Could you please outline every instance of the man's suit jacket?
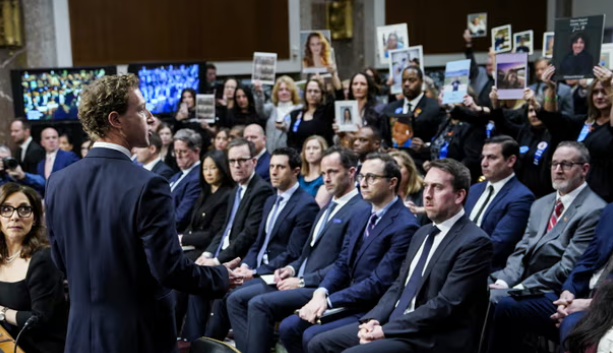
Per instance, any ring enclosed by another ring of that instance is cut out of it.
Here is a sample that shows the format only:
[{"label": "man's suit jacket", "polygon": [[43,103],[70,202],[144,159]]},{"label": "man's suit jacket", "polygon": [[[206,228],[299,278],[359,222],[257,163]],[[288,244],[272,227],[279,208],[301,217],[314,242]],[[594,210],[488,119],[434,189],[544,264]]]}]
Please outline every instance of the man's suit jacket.
[{"label": "man's suit jacket", "polygon": [[129,157],[120,152],[104,148],[93,148],[86,158],[52,175],[48,181],[46,196],[46,218],[54,263],[67,275],[71,300],[70,316],[65,351],[98,353],[115,352],[178,352],[174,316],[174,299],[171,288],[213,299],[225,295],[229,285],[227,271],[223,266],[201,267],[184,258],[175,229],[174,213],[168,181],[133,164]]},{"label": "man's suit jacket", "polygon": [[[590,294],[589,282],[594,274],[605,266],[609,260],[613,255],[613,236],[610,235],[613,228],[613,203],[609,203],[603,210],[595,230],[595,234],[588,248],[578,261],[562,287],[562,291],[567,290],[574,294],[576,298],[587,298]],[[607,273],[602,273],[601,276],[607,276]]]},{"label": "man's suit jacket", "polygon": [[[80,160],[73,152],[69,152],[58,149],[52,169],[51,173],[56,172]],[[45,177],[45,172],[46,156],[37,164],[37,173],[42,176]]]},{"label": "man's suit jacket", "polygon": [[[172,198],[175,211],[175,220],[177,232],[181,233],[185,231],[190,221],[194,206],[201,192],[200,177],[201,168],[195,166],[179,183],[172,191]],[[169,182],[171,185],[181,177],[183,171],[180,171],[171,178]]]},{"label": "man's suit jacket", "polygon": [[[419,102],[416,107],[413,107],[414,122],[413,120],[414,137],[421,138],[424,142],[430,142],[437,132],[439,126],[443,121],[445,116],[436,100],[429,98],[424,95]],[[388,118],[388,123],[390,117],[397,115],[396,111],[400,108],[400,113],[402,111],[405,100],[401,99],[387,105],[383,110],[383,114]]]},{"label": "man's suit jacket", "polygon": [[[483,214],[481,227],[491,238],[494,248],[494,254],[492,266],[492,270],[494,271],[504,268],[509,255],[512,254],[516,244],[521,240],[527,224],[530,213],[530,208],[535,199],[534,195],[514,175],[499,191]],[[466,214],[470,215],[478,200],[485,191],[487,186],[487,181],[471,186],[465,206]]]},{"label": "man's suit jacket", "polygon": [[314,221],[308,238],[301,253],[300,257],[289,265],[294,269],[296,277],[303,262],[307,260],[304,272],[304,277],[305,287],[317,287],[334,264],[342,249],[345,236],[355,225],[356,221],[352,215],[371,209],[371,205],[362,199],[361,195],[357,194],[346,203],[338,212],[333,215],[323,227],[321,234],[315,241],[313,245],[311,245],[317,223],[325,214],[330,204],[326,205],[319,213]]},{"label": "man's suit jacket", "polygon": [[258,158],[255,170],[256,174],[257,174],[263,179],[268,182],[270,182],[269,168],[271,156],[269,152],[267,151],[259,158]]},{"label": "man's suit jacket", "polygon": [[162,161],[160,160],[159,162],[154,165],[151,171],[157,174],[162,176],[168,180],[172,178],[175,173],[171,168]]},{"label": "man's suit jacket", "polygon": [[[358,221],[359,226],[354,227],[344,243],[343,248],[334,266],[319,286],[328,289],[329,299],[333,307],[341,307],[350,306],[362,308],[369,308],[375,305],[381,296],[395,280],[413,235],[419,227],[416,218],[410,213],[401,200],[397,199],[390,207],[375,226],[368,237],[365,237],[365,229],[370,217],[372,210],[367,210],[354,215]],[[358,241],[362,241],[361,247],[356,248]]]},{"label": "man's suit jacket", "polygon": [[416,294],[414,311],[390,321],[390,317],[405,288],[411,264],[432,228],[432,224],[423,226],[414,235],[399,275],[394,283],[379,301],[375,307],[363,317],[379,320],[386,338],[401,339],[409,341],[415,347],[415,351],[446,352],[476,352],[474,339],[481,331],[484,315],[479,308],[487,304],[487,282],[493,251],[490,239],[487,234],[464,215],[454,224],[431,257],[424,271],[422,282]]},{"label": "man's suit jacket", "polygon": [[251,268],[257,268],[257,275],[273,273],[277,269],[298,258],[307,239],[314,220],[319,210],[319,206],[310,194],[298,187],[287,202],[283,209],[278,215],[274,224],[266,251],[269,262],[267,265],[263,263],[257,267],[257,256],[264,244],[266,236],[266,225],[269,214],[272,212],[277,196],[276,194],[269,197],[264,206],[257,239],[250,249],[243,262]]},{"label": "man's suit jacket", "polygon": [[[229,236],[230,245],[225,249],[220,252],[217,258],[222,263],[230,261],[237,257],[244,258],[247,253],[257,238],[258,228],[262,219],[263,209],[266,199],[274,193],[272,186],[256,174],[254,174],[248,185],[247,189],[243,195],[234,219]],[[232,191],[228,205],[224,225],[221,230],[215,237],[207,249],[208,252],[214,255],[217,251],[229,222],[235,200],[235,196],[239,186],[236,186]]]},{"label": "man's suit jacket", "polygon": [[[17,160],[22,168],[24,172],[32,174],[37,174],[38,166],[39,162],[45,159],[46,154],[45,151],[39,144],[32,140],[28,146],[26,151],[24,160],[21,162],[21,156],[19,153],[20,149],[19,147],[14,155]],[[38,174],[44,176],[44,172],[43,174]]]},{"label": "man's suit jacket", "polygon": [[594,235],[596,225],[599,219],[600,214],[606,203],[587,186],[579,194],[550,231],[546,231],[554,206],[556,198],[556,192],[535,201],[532,206],[528,223],[524,237],[517,245],[513,254],[509,257],[505,268],[492,274],[495,278],[504,280],[511,287],[520,283],[526,288],[550,289],[558,292],[562,285],[580,257],[585,251]]}]

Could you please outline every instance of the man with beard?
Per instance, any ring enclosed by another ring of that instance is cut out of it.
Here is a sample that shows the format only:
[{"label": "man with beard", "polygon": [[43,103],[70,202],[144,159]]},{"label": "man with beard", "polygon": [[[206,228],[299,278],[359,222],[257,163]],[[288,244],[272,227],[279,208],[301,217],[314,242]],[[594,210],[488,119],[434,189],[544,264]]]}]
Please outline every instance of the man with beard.
[{"label": "man with beard", "polygon": [[554,153],[551,164],[552,185],[556,192],[536,200],[532,206],[528,223],[523,239],[518,243],[513,254],[508,259],[505,268],[490,275],[495,282],[490,285],[492,302],[496,303],[511,289],[538,289],[546,291],[559,291],[578,259],[585,251],[594,235],[600,214],[606,203],[592,191],[585,181],[586,176],[590,168],[588,151],[580,142],[561,142]]}]

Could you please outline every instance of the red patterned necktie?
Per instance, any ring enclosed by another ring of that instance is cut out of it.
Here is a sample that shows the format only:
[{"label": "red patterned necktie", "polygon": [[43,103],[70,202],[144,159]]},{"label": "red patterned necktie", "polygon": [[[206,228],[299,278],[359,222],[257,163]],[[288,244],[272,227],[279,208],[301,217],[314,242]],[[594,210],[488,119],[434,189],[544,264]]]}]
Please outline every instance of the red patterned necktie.
[{"label": "red patterned necktie", "polygon": [[553,213],[548,224],[547,230],[548,232],[557,224],[558,220],[564,209],[564,205],[559,198],[556,202]]}]

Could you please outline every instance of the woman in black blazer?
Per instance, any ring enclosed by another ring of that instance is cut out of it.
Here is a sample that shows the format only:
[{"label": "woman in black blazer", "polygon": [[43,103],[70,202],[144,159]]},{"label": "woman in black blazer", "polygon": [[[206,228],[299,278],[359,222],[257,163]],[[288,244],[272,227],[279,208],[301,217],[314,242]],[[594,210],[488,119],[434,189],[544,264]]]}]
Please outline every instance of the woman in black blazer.
[{"label": "woman in black blazer", "polygon": [[234,183],[231,177],[226,156],[223,151],[212,150],[206,153],[202,159],[201,166],[200,183],[202,190],[201,194],[195,205],[190,225],[188,227],[185,232],[180,238],[183,247],[190,247],[190,250],[186,250],[186,256],[195,261],[208,246],[216,234],[221,231],[225,221],[227,208],[231,191],[234,187]]}]

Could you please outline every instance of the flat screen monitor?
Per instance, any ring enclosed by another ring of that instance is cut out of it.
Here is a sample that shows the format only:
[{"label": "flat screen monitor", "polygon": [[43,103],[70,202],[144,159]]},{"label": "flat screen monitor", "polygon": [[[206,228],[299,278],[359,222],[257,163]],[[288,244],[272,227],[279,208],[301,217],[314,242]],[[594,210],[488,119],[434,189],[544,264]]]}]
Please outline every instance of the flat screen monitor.
[{"label": "flat screen monitor", "polygon": [[15,116],[26,118],[33,121],[67,120],[78,120],[78,107],[80,100],[80,94],[86,85],[103,76],[116,74],[116,66],[103,66],[98,67],[62,68],[32,69],[11,70],[11,77],[13,89]]},{"label": "flat screen monitor", "polygon": [[147,107],[150,112],[154,114],[171,114],[175,112],[179,109],[179,102],[181,98],[181,92],[185,89],[190,88],[195,90],[197,94],[201,92],[204,87],[203,81],[206,70],[205,62],[191,62],[189,63],[160,63],[132,64],[128,66],[128,72],[137,75],[140,81],[140,89],[147,103]]}]

